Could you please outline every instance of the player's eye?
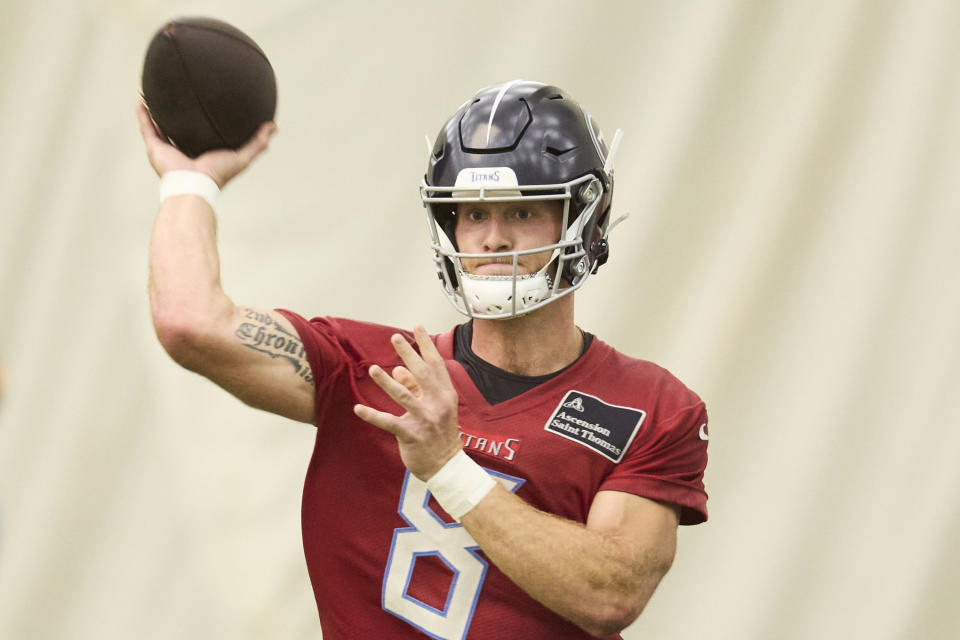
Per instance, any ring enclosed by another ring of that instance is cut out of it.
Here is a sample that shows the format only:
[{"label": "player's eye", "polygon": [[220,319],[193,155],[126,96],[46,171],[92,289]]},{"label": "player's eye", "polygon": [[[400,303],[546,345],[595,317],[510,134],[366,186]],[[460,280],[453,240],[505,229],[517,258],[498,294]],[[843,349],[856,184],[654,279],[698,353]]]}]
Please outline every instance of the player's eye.
[{"label": "player's eye", "polygon": [[528,210],[524,209],[519,209],[515,211],[515,217],[520,220],[526,220],[532,217],[532,213]]},{"label": "player's eye", "polygon": [[485,213],[478,209],[472,209],[467,215],[467,217],[470,221],[477,222],[481,221],[485,219]]}]

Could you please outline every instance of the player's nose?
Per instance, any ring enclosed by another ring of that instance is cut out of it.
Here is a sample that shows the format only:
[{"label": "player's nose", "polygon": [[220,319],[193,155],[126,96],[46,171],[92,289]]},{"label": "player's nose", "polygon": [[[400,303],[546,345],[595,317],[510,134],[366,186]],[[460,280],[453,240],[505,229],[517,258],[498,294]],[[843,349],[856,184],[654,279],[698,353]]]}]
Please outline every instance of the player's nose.
[{"label": "player's nose", "polygon": [[504,222],[503,217],[499,215],[491,215],[487,221],[484,229],[483,244],[483,248],[484,252],[501,252],[511,250],[513,244],[508,227]]}]

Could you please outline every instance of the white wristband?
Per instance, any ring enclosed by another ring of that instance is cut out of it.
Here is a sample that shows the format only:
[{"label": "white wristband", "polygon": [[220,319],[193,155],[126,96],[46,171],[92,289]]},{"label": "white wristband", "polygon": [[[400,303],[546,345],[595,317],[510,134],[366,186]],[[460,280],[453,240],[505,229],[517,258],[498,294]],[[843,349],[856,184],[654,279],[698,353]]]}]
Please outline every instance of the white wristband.
[{"label": "white wristband", "polygon": [[427,489],[432,493],[441,507],[457,521],[481,501],[496,485],[496,480],[485,470],[470,458],[462,449],[426,482]]},{"label": "white wristband", "polygon": [[209,203],[213,208],[220,190],[216,182],[209,176],[202,172],[186,170],[175,170],[164,173],[160,182],[160,197],[161,203],[171,196],[192,194],[200,196]]}]

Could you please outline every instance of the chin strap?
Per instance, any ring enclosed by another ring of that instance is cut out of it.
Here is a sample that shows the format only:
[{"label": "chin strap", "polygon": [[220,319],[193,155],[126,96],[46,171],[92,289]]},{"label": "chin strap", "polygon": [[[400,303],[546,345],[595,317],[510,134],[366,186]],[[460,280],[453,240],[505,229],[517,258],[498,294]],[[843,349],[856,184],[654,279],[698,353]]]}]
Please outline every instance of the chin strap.
[{"label": "chin strap", "polygon": [[[465,300],[474,313],[498,315],[505,313],[518,315],[526,311],[529,307],[546,299],[550,295],[551,282],[549,276],[544,271],[524,276],[476,276],[460,271],[459,277]],[[516,280],[516,300],[514,300],[514,280]]]}]

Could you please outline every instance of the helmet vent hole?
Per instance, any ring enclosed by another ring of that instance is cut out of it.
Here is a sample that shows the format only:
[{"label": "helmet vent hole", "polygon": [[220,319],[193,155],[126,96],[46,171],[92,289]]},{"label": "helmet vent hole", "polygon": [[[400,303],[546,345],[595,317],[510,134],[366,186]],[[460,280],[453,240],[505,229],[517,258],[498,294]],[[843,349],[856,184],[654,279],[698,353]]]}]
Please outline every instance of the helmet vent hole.
[{"label": "helmet vent hole", "polygon": [[560,94],[554,94],[547,99],[552,100],[562,100],[563,98],[564,97]]},{"label": "helmet vent hole", "polygon": [[561,149],[548,145],[545,150],[549,153],[555,156],[559,157],[571,152],[576,149],[576,146],[565,149]]}]

